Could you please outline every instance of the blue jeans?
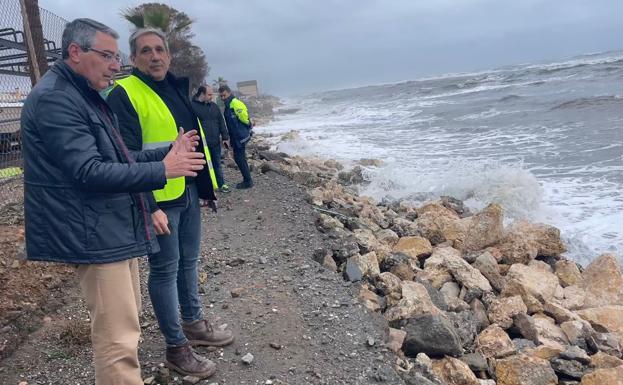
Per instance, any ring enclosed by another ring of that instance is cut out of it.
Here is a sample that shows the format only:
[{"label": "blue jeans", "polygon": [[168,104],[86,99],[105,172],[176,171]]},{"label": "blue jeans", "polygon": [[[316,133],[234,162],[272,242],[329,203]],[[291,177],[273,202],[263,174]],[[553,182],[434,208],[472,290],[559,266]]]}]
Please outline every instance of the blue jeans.
[{"label": "blue jeans", "polygon": [[243,178],[243,182],[252,182],[250,170],[247,162],[246,155],[246,142],[245,144],[232,146],[234,159],[235,162],[238,167],[239,168]]},{"label": "blue jeans", "polygon": [[204,318],[200,299],[198,293],[198,260],[200,248],[201,226],[201,219],[198,195],[195,183],[186,187],[187,201],[186,205],[182,207],[174,207],[162,209],[167,214],[171,235],[157,236],[161,251],[149,256],[150,271],[148,285],[149,293],[156,317],[166,342],[167,346],[179,346],[185,344],[187,340],[182,330],[179,313],[180,308],[182,320],[189,322]]},{"label": "blue jeans", "polygon": [[222,187],[225,182],[224,179],[223,172],[221,166],[221,146],[220,142],[215,145],[208,145],[208,148],[210,155],[217,182],[218,188]]}]

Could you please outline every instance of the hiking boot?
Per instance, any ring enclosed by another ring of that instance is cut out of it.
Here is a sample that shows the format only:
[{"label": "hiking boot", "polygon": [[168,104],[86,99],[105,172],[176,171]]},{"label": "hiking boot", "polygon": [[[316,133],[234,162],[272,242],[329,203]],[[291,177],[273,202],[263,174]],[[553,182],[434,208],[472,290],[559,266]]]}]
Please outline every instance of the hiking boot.
[{"label": "hiking boot", "polygon": [[170,369],[175,371],[185,376],[189,375],[203,379],[212,376],[216,370],[216,364],[208,359],[201,356],[194,352],[189,344],[176,347],[167,347],[166,352],[166,366]]},{"label": "hiking boot", "polygon": [[221,347],[233,343],[234,337],[231,331],[227,330],[215,330],[211,324],[205,319],[199,320],[187,323],[183,321],[182,328],[184,333],[192,346],[212,346]]},{"label": "hiking boot", "polygon": [[253,187],[253,183],[252,181],[244,182],[244,181],[235,185],[236,189],[248,189]]},{"label": "hiking boot", "polygon": [[223,184],[217,191],[223,193],[229,193],[231,191],[229,186],[227,184]]}]

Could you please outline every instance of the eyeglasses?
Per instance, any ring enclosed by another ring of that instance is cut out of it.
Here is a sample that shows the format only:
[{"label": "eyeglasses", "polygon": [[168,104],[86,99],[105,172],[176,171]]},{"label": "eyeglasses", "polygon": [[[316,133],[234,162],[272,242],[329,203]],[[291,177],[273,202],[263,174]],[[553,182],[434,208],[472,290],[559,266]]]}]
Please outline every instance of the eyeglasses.
[{"label": "eyeglasses", "polygon": [[117,63],[121,63],[121,59],[120,55],[116,54],[112,54],[112,53],[92,48],[86,48],[88,49],[84,49],[84,51],[91,51],[95,52],[105,59],[106,61],[111,62],[116,61]]}]

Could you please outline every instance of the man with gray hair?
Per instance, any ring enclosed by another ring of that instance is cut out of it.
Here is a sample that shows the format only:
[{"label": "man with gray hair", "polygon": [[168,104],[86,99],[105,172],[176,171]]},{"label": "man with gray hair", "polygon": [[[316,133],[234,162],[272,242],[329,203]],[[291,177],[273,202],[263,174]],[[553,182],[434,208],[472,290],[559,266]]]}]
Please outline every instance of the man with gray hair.
[{"label": "man with gray hair", "polygon": [[201,142],[197,149],[207,160],[207,167],[194,178],[169,178],[164,188],[155,190],[150,196],[150,209],[161,251],[149,254],[150,271],[148,287],[155,314],[166,343],[166,363],[168,367],[182,374],[203,378],[211,376],[217,370],[214,363],[196,354],[190,346],[223,346],[231,344],[234,339],[231,331],[216,328],[205,318],[198,290],[198,261],[200,252],[201,226],[200,198],[212,201],[216,199],[214,191],[218,186],[212,166],[205,136],[200,122],[192,108],[189,98],[189,82],[187,78],[177,78],[168,71],[171,59],[165,36],[159,29],[148,28],[135,31],[130,38],[131,58],[135,67],[129,77],[119,80],[107,99],[112,109],[118,116],[123,139],[131,150],[145,149],[173,141],[179,127],[199,131]]},{"label": "man with gray hair", "polygon": [[139,313],[141,307],[137,257],[159,251],[153,229],[144,192],[162,188],[168,178],[196,176],[206,163],[201,154],[194,151],[199,139],[195,131],[178,133],[171,145],[144,151],[131,151],[125,145],[118,130],[116,117],[98,92],[106,88],[120,66],[116,31],[92,19],[77,19],[67,24],[62,36],[62,58],[41,79],[26,99],[21,115],[24,167],[26,250],[28,260],[67,263],[76,266],[80,284],[90,314],[96,385],[142,385],[137,349],[140,334]]}]

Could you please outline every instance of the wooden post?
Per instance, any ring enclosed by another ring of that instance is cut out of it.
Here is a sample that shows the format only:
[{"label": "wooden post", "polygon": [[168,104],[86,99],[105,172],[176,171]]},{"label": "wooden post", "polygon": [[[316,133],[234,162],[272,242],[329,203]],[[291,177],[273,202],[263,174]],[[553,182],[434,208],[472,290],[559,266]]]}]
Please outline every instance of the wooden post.
[{"label": "wooden post", "polygon": [[34,86],[48,69],[46,56],[43,44],[43,35],[38,3],[38,0],[20,0],[21,12],[23,21],[25,41],[27,48],[28,60],[30,67],[30,75],[32,86]]}]

